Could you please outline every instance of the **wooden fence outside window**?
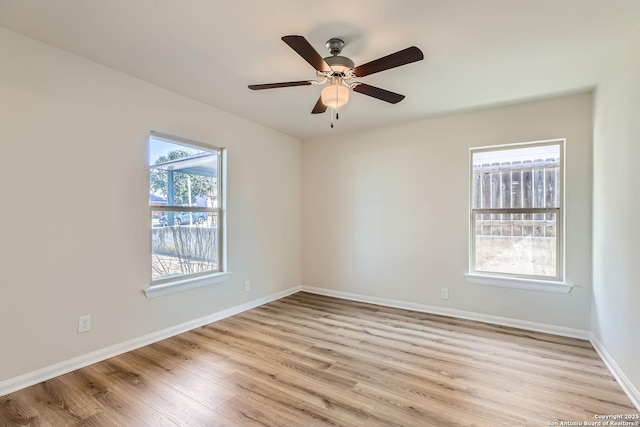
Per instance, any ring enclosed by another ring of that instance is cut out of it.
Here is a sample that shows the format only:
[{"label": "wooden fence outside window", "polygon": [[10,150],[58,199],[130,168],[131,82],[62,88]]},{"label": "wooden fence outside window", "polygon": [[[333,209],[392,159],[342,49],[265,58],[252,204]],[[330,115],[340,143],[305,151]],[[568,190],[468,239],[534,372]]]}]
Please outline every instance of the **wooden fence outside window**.
[{"label": "wooden fence outside window", "polygon": [[[559,219],[555,213],[530,213],[531,208],[560,208],[560,159],[555,159],[538,159],[531,161],[519,161],[474,165],[473,170],[472,193],[476,236],[486,236],[505,237],[509,236],[556,237],[556,224]],[[515,213],[487,213],[486,209],[506,209],[530,210],[529,212]],[[477,210],[483,210],[479,214]]]}]

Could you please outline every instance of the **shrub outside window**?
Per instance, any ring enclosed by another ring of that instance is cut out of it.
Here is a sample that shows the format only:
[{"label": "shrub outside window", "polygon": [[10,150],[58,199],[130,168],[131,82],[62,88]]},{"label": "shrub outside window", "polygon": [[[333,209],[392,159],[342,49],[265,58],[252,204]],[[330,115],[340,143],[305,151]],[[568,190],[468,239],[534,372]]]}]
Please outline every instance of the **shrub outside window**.
[{"label": "shrub outside window", "polygon": [[500,275],[538,280],[563,281],[563,215],[562,211],[564,140],[546,141],[471,149],[471,239],[470,273],[482,275]]},{"label": "shrub outside window", "polygon": [[222,271],[222,233],[221,186],[222,149],[178,138],[152,133],[149,139],[149,177],[151,229],[152,285],[160,284],[192,277],[204,276]]}]

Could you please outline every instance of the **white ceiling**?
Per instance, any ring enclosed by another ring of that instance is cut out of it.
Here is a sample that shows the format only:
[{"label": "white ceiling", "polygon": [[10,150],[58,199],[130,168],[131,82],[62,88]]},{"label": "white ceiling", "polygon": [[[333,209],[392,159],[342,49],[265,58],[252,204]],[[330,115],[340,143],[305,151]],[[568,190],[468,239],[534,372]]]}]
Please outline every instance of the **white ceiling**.
[{"label": "white ceiling", "polygon": [[[607,68],[607,63],[640,21],[640,0],[347,0],[340,2],[291,0],[0,0],[0,25],[123,72],[302,139],[417,119],[437,114],[585,90],[595,86]],[[248,90],[247,84],[316,79],[314,69],[279,39],[282,35],[303,35],[324,57],[329,55],[324,43],[331,37],[340,37],[347,43],[342,53],[358,65],[415,44],[426,54],[423,61],[364,77],[360,81],[406,95],[406,99],[395,106],[354,92],[349,104],[341,109],[340,120],[331,131],[329,114],[310,115],[322,87],[308,86],[258,91]]]}]

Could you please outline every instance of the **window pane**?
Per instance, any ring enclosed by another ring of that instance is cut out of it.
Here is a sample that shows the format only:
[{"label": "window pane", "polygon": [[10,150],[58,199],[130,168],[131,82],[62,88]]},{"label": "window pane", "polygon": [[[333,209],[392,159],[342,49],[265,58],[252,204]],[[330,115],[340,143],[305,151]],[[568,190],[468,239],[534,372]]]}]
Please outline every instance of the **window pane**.
[{"label": "window pane", "polygon": [[498,214],[492,215],[474,214],[475,264],[475,271],[491,273],[502,273],[520,275],[557,277],[556,255],[558,251],[557,226],[557,215],[553,213],[534,214],[540,218],[524,218],[526,214]]},{"label": "window pane", "polygon": [[[556,208],[560,206],[560,144],[533,146],[500,150],[472,152],[472,208],[477,209],[500,208]],[[529,214],[528,219],[531,219],[533,214]]]},{"label": "window pane", "polygon": [[150,142],[150,206],[184,206],[219,207],[218,196],[218,177],[219,153],[215,151],[208,151],[158,139],[151,137]]},{"label": "window pane", "polygon": [[217,227],[217,212],[189,212],[167,211],[166,212],[152,212],[152,223],[157,224],[152,227],[152,279],[156,280],[193,274],[219,271]]}]

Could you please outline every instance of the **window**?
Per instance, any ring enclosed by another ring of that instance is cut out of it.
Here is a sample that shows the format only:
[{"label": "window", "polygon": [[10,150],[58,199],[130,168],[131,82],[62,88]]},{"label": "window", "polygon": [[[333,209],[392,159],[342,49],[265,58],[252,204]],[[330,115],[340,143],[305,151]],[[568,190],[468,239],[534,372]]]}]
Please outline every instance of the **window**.
[{"label": "window", "polygon": [[564,140],[548,141],[471,149],[471,238],[470,275],[503,276],[509,278],[556,282],[563,282],[563,215],[562,211],[563,193],[563,170]]},{"label": "window", "polygon": [[224,271],[222,232],[223,223],[222,186],[223,149],[208,146],[179,138],[152,133],[149,139],[149,200],[151,224],[151,273],[152,281],[150,290],[165,289],[167,284],[190,282],[189,288],[209,283],[199,283],[198,279],[205,279]]}]

